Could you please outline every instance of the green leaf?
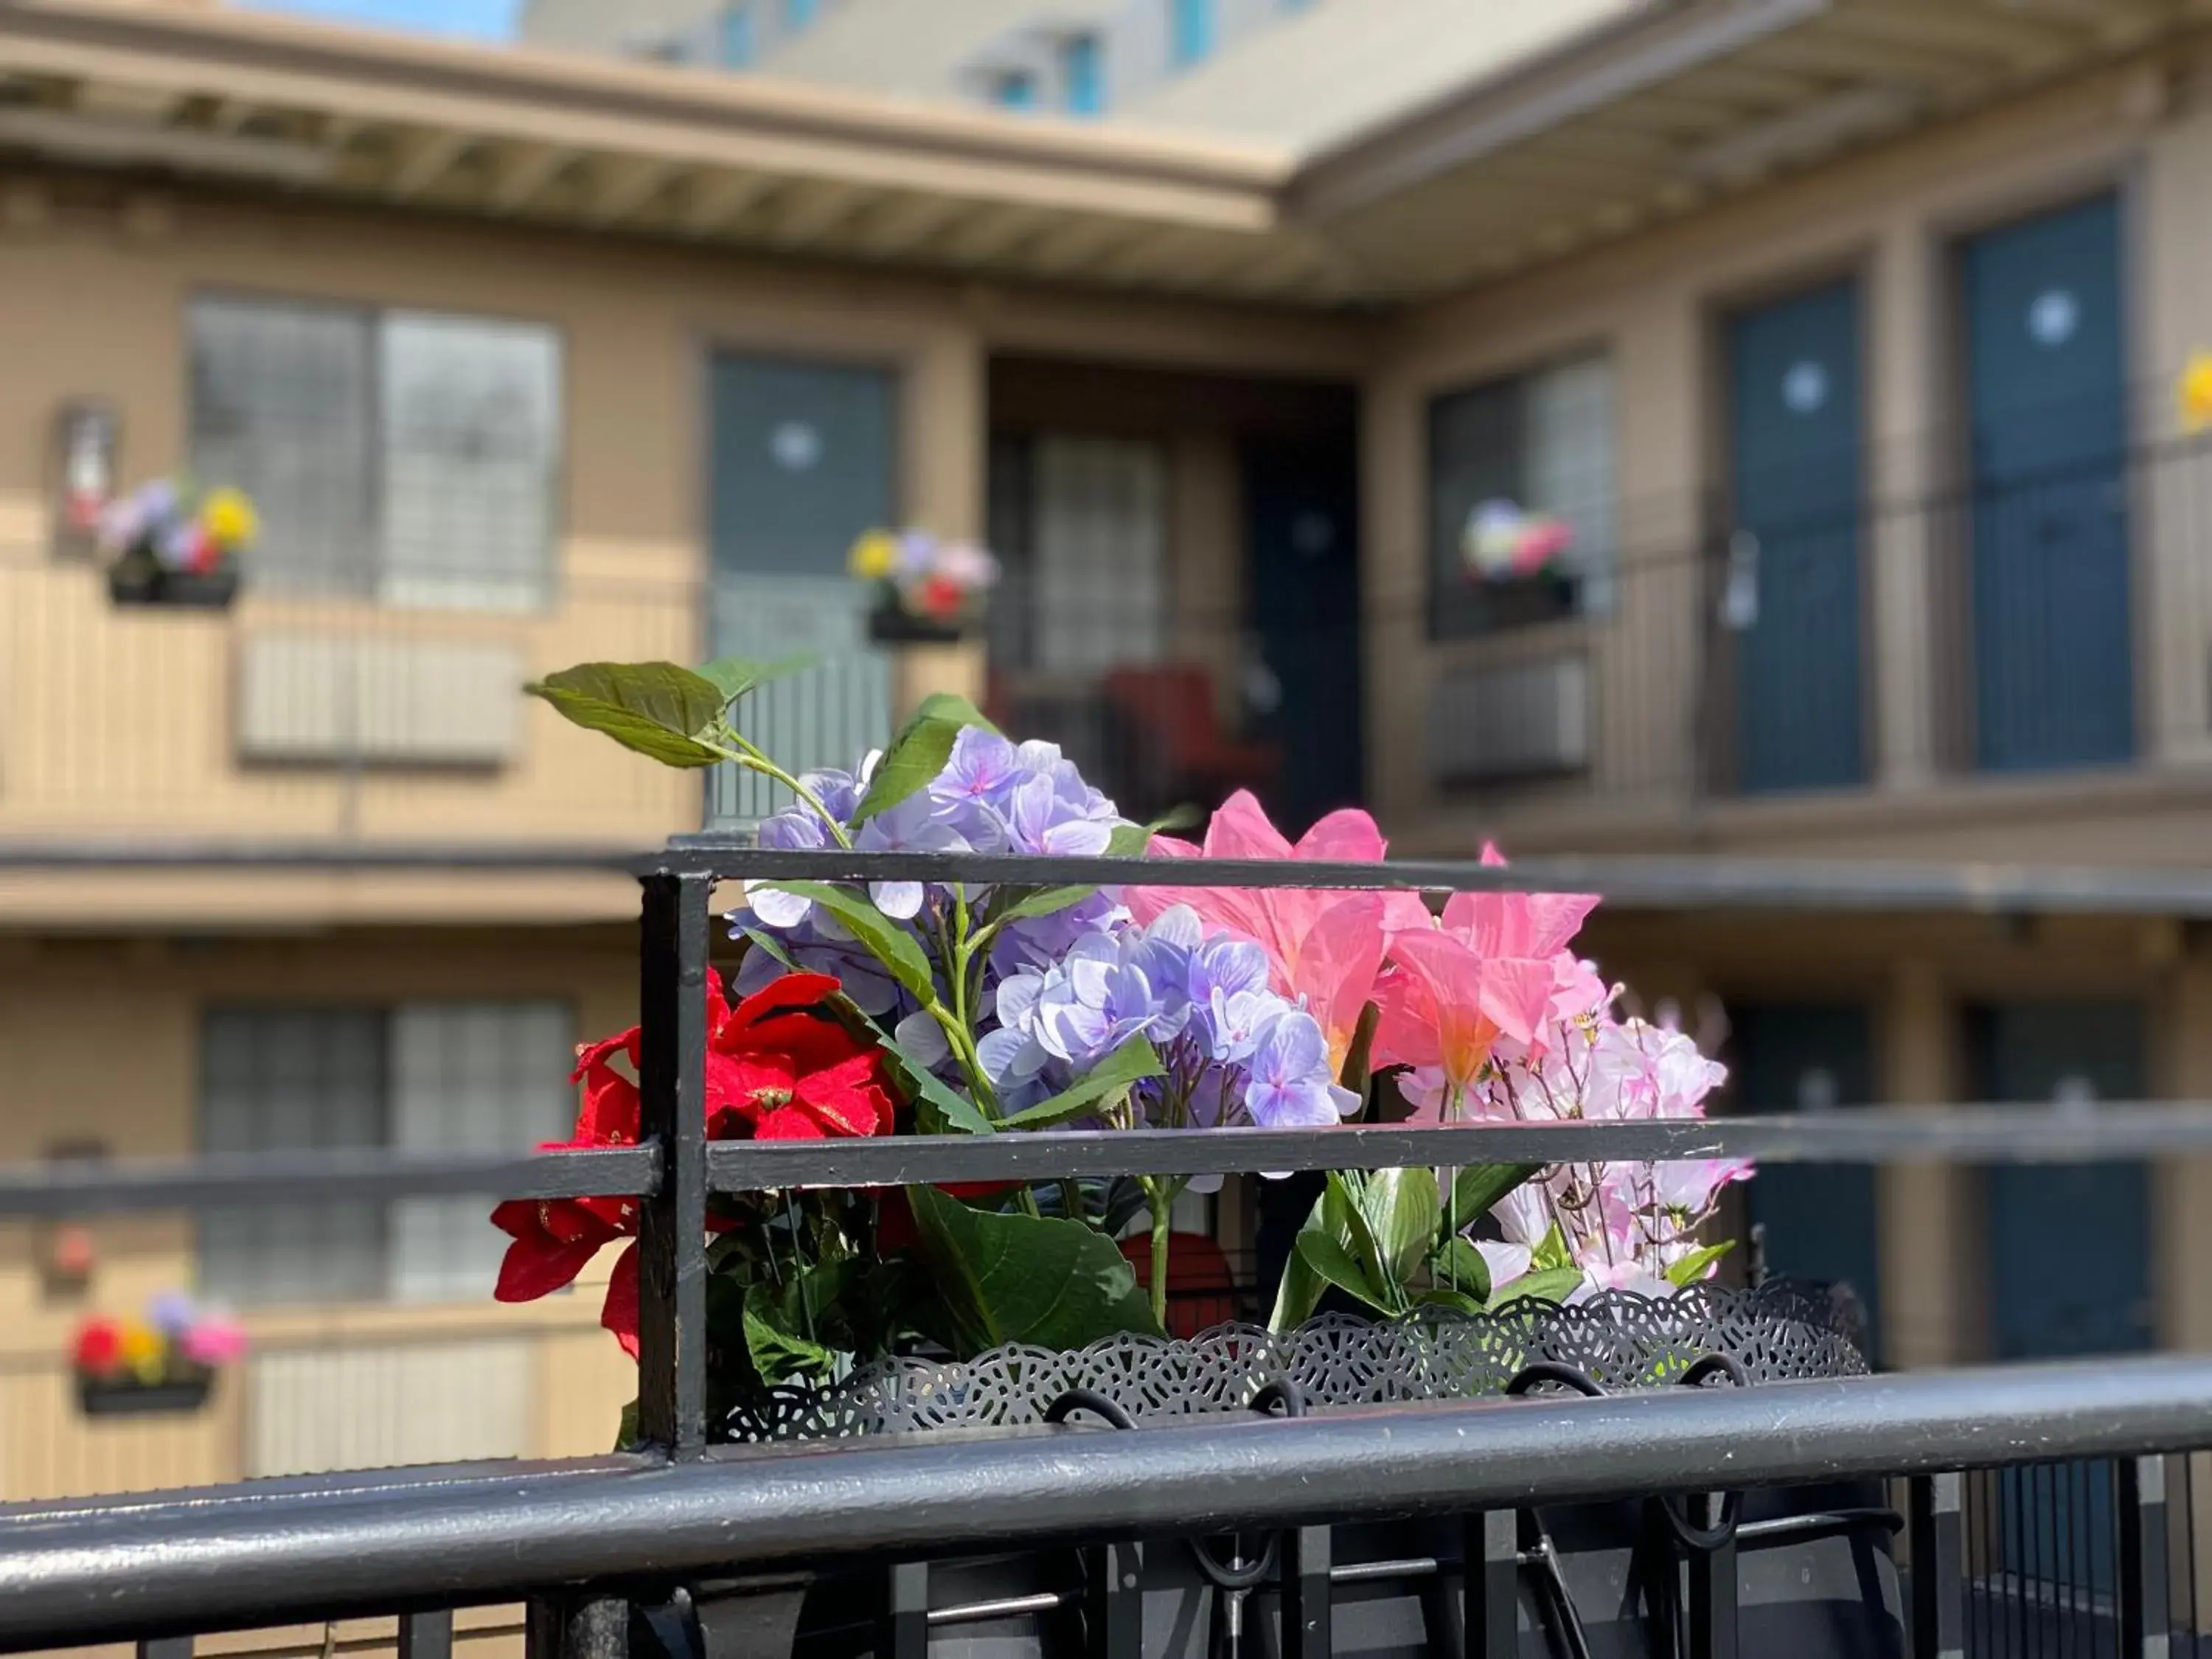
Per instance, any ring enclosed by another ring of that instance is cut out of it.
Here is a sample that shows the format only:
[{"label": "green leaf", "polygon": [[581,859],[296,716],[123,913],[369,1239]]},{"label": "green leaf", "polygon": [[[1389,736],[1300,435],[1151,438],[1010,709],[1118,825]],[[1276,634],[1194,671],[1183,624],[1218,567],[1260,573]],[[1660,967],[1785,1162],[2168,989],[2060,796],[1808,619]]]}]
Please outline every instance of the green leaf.
[{"label": "green leaf", "polygon": [[690,670],[666,661],[631,664],[586,663],[555,672],[525,687],[527,692],[547,702],[574,724],[603,732],[629,749],[676,768],[701,768],[722,763],[728,756],[697,739],[716,724],[726,701],[716,683]]},{"label": "green leaf", "polygon": [[1488,1264],[1476,1246],[1462,1237],[1452,1235],[1439,1249],[1431,1268],[1431,1279],[1437,1286],[1468,1292],[1478,1302],[1488,1301],[1492,1288]]},{"label": "green leaf", "polygon": [[937,1109],[948,1127],[972,1134],[991,1133],[996,1127],[975,1103],[957,1092],[921,1062],[892,1036],[872,1021],[879,1044],[896,1059],[912,1092]]},{"label": "green leaf", "polygon": [[1376,1239],[1379,1284],[1401,1290],[1434,1249],[1442,1211],[1434,1172],[1427,1168],[1382,1170],[1370,1174],[1362,1197],[1361,1210]]},{"label": "green leaf", "polygon": [[1052,1098],[1002,1120],[1001,1128],[1038,1128],[1074,1117],[1108,1096],[1142,1079],[1162,1075],[1164,1066],[1152,1045],[1143,1036],[1133,1037],[1098,1062],[1089,1073]]},{"label": "green leaf", "polygon": [[1386,1316],[1393,1311],[1350,1252],[1324,1231],[1301,1231],[1293,1245],[1298,1259],[1319,1278],[1356,1297]]},{"label": "green leaf", "polygon": [[826,1322],[849,1276],[846,1261],[809,1269],[778,1285],[763,1280],[749,1286],[744,1294],[742,1318],[745,1347],[761,1379],[770,1385],[799,1380],[824,1382],[833,1375],[836,1354],[808,1332]]},{"label": "green leaf", "polygon": [[1665,1276],[1668,1281],[1678,1287],[1686,1286],[1700,1279],[1712,1264],[1725,1256],[1735,1247],[1735,1241],[1729,1240],[1703,1247],[1667,1267]]},{"label": "green leaf", "polygon": [[1502,1308],[1522,1300],[1533,1299],[1557,1304],[1583,1282],[1581,1270],[1569,1267],[1537,1269],[1498,1291],[1495,1306]]},{"label": "green leaf", "polygon": [[920,944],[904,928],[884,915],[869,901],[849,890],[827,884],[804,880],[778,880],[763,884],[776,890],[808,899],[830,913],[892,974],[901,985],[927,1007],[939,1001],[933,971]]},{"label": "green leaf", "polygon": [[720,690],[726,708],[759,685],[787,677],[813,665],[815,657],[804,654],[765,663],[730,656],[720,657],[701,665],[696,672]]},{"label": "green leaf", "polygon": [[1479,1315],[1483,1311],[1479,1299],[1468,1294],[1439,1287],[1428,1290],[1421,1293],[1418,1299],[1421,1304],[1444,1307],[1462,1314]]},{"label": "green leaf", "polygon": [[1103,857],[1140,859],[1146,856],[1155,831],[1155,826],[1121,823],[1112,831]]},{"label": "green leaf", "polygon": [[[1297,1255],[1294,1243],[1293,1251],[1287,1261],[1269,1322],[1269,1329],[1278,1334],[1286,1333],[1311,1317],[1325,1290],[1327,1283]],[[1317,1199],[1298,1237],[1309,1232],[1328,1232],[1327,1188]],[[1338,1237],[1339,1249],[1343,1248],[1346,1241]]]},{"label": "green leaf", "polygon": [[1071,885],[1038,890],[1005,910],[997,920],[1005,922],[1044,916],[1063,910],[1090,897],[1098,890],[1093,885]]},{"label": "green leaf", "polygon": [[620,1414],[617,1441],[614,1449],[618,1453],[637,1449],[641,1444],[639,1424],[639,1402],[635,1399],[623,1407]]},{"label": "green leaf", "polygon": [[1079,1221],[975,1210],[929,1186],[906,1188],[923,1255],[964,1358],[1009,1342],[1030,1343],[1051,1349],[1074,1349],[1122,1332],[1163,1335],[1132,1267],[1113,1241]]},{"label": "green leaf", "polygon": [[920,791],[943,769],[961,730],[974,726],[995,732],[997,729],[966,699],[945,692],[930,695],[895,738],[875,769],[868,788],[853,815],[850,826],[854,829]]},{"label": "green leaf", "polygon": [[1331,1171],[1324,1200],[1328,1235],[1349,1249],[1362,1265],[1368,1281],[1379,1288],[1391,1283],[1382,1248],[1362,1204],[1364,1186],[1354,1188],[1352,1176]]},{"label": "green leaf", "polygon": [[1534,1164],[1492,1164],[1465,1167],[1457,1170],[1451,1185],[1451,1219],[1462,1227],[1474,1221],[1538,1172],[1542,1166]]},{"label": "green leaf", "polygon": [[1532,1267],[1538,1269],[1567,1269],[1574,1266],[1571,1255],[1565,1243],[1559,1224],[1555,1222],[1532,1253]]}]

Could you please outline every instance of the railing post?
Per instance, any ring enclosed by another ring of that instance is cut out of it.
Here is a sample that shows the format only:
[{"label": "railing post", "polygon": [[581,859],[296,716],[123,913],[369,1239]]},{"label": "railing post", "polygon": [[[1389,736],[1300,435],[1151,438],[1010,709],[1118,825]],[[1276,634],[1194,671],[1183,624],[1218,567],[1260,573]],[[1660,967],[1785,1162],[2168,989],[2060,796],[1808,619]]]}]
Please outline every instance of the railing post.
[{"label": "railing post", "polygon": [[926,1561],[896,1562],[887,1570],[887,1596],[883,1637],[878,1646],[878,1659],[927,1659],[928,1648],[929,1569]]},{"label": "railing post", "polygon": [[2115,1466],[2118,1514],[2120,1659],[2168,1659],[2172,1625],[2168,1584],[2168,1531],[2165,1459],[2159,1455],[2120,1460]]},{"label": "railing post", "polygon": [[1913,1659],[1963,1659],[1965,1646],[1964,1477],[1957,1472],[1914,1477],[1910,1483],[1909,1518]]},{"label": "railing post", "polygon": [[1465,1650],[1461,1659],[1516,1659],[1518,1650],[1519,1518],[1516,1510],[1486,1510],[1467,1517],[1463,1531],[1463,1626]]},{"label": "railing post", "polygon": [[1138,1659],[1142,1650],[1142,1597],[1139,1574],[1139,1547],[1126,1541],[1101,1545],[1089,1553],[1087,1594],[1085,1602],[1086,1659]]},{"label": "railing post", "polygon": [[1329,1527],[1299,1527],[1287,1534],[1287,1553],[1283,1577],[1281,1643],[1282,1659],[1330,1659],[1333,1643],[1332,1616],[1332,1539]]},{"label": "railing post", "polygon": [[161,1638],[143,1640],[137,1644],[137,1659],[193,1659],[194,1638],[187,1636]]},{"label": "railing post", "polygon": [[402,1614],[398,1624],[397,1659],[452,1659],[454,1615],[449,1608],[432,1611]]},{"label": "railing post", "polygon": [[696,1455],[705,1445],[706,1250],[705,1052],[711,878],[702,874],[648,874],[642,882],[640,1075],[642,1133],[661,1147],[662,1168],[659,1188],[641,1203],[639,1240],[639,1430],[641,1437],[678,1457]]},{"label": "railing post", "polygon": [[[1688,1565],[1687,1604],[1690,1652],[1693,1659],[1737,1659],[1739,1642],[1739,1599],[1738,1553],[1732,1527],[1726,1540],[1714,1547],[1691,1551]],[[1716,1525],[1724,1500],[1717,1494],[1698,1499],[1703,1509],[1698,1524],[1709,1529]]]}]

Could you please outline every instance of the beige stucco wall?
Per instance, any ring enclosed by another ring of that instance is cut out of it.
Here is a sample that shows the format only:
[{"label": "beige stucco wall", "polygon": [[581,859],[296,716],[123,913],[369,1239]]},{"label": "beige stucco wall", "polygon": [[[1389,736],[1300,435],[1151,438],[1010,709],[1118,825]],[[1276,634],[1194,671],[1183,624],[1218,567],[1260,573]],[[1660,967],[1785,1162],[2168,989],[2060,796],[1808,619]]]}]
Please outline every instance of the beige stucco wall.
[{"label": "beige stucco wall", "polygon": [[[533,704],[514,758],[499,768],[239,766],[233,753],[232,697],[240,641],[276,630],[375,641],[434,641],[512,647],[528,673],[586,659],[700,655],[706,473],[704,362],[718,346],[886,363],[902,374],[901,513],[950,535],[981,532],[988,356],[1000,350],[1247,373],[1352,375],[1362,334],[1352,325],[1275,313],[1060,295],[798,265],[696,249],[189,194],[122,193],[96,180],[17,180],[0,241],[0,835],[137,834],[647,842],[696,823],[696,782],[621,757]],[[210,289],[480,313],[550,325],[562,342],[564,445],[556,605],[541,615],[501,616],[246,594],[232,614],[118,614],[88,566],[50,556],[46,495],[53,419],[65,400],[97,397],[119,412],[126,482],[173,470],[184,457],[186,300]]]},{"label": "beige stucco wall", "polygon": [[[449,1368],[457,1400],[488,1357],[526,1412],[512,1443],[527,1455],[576,1455],[611,1447],[620,1405],[634,1393],[635,1372],[597,1322],[599,1295],[592,1287],[526,1307],[501,1307],[483,1296],[446,1304],[258,1309],[246,1311],[255,1353],[221,1381],[209,1410],[191,1416],[87,1420],[76,1408],[66,1361],[73,1331],[86,1315],[137,1312],[156,1293],[193,1285],[193,1234],[188,1218],[137,1214],[92,1220],[97,1266],[85,1290],[50,1293],[39,1272],[40,1231],[27,1224],[0,1224],[0,1500],[228,1480],[249,1473],[251,1369],[276,1361],[319,1367],[313,1387],[337,1411],[366,1412],[389,1395],[395,1365],[414,1365],[412,1388],[436,1391],[439,1366]],[[181,1156],[194,1151],[199,1015],[210,1003],[246,1000],[373,1004],[410,999],[538,998],[568,1004],[580,1038],[617,1030],[635,1016],[635,937],[625,928],[313,932],[289,938],[240,937],[176,946],[143,937],[15,939],[0,955],[0,1164],[36,1163],[62,1143],[97,1139],[119,1157]],[[438,1425],[423,1420],[390,1443],[437,1445]],[[608,1252],[587,1277],[600,1279],[613,1262]],[[298,1387],[276,1395],[298,1411]]]},{"label": "beige stucco wall", "polygon": [[[1717,325],[1730,309],[1849,274],[1861,282],[1869,495],[1881,507],[1921,500],[1948,477],[1944,433],[1953,409],[1950,250],[1960,237],[2103,189],[2118,189],[2124,205],[2131,374],[2141,388],[2138,437],[2169,438],[2174,375],[2193,347],[2211,341],[2212,114],[2195,67],[2180,62],[2111,72],[1836,165],[1525,276],[1408,313],[1390,329],[1366,388],[1370,793],[1407,846],[1466,852],[1486,828],[1531,846],[1698,842],[1905,856],[1990,855],[2049,817],[2058,834],[2022,842],[2021,857],[2186,858],[2207,826],[2205,647],[2212,596],[2190,543],[2201,531],[2193,466],[2159,467],[2138,481],[2136,543],[2141,750],[2162,777],[2158,805],[2132,797],[1942,777],[1942,716],[1948,652],[1932,620],[1944,604],[1929,515],[1892,510],[1870,513],[1865,547],[1869,756],[1876,785],[1840,816],[1836,803],[1690,803],[1698,640],[1710,597],[1691,563],[1700,553],[1702,507],[1725,479]],[[1434,646],[1426,636],[1425,405],[1434,394],[1600,348],[1611,353],[1616,377],[1623,604],[1615,617]],[[1595,661],[1596,758],[1589,781],[1473,804],[1431,786],[1418,742],[1435,677],[1445,669],[1583,650]]]}]

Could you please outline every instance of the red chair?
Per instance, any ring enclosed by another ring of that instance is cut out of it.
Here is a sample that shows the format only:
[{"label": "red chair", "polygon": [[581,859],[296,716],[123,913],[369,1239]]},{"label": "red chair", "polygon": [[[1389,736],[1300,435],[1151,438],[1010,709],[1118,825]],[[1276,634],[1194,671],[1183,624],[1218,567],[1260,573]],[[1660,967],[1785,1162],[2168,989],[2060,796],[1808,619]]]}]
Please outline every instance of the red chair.
[{"label": "red chair", "polygon": [[1276,744],[1240,740],[1224,734],[1216,714],[1215,685],[1211,672],[1197,665],[1166,665],[1111,670],[1102,681],[1103,698],[1127,726],[1164,795],[1213,803],[1239,787],[1264,792],[1279,771],[1281,756]]},{"label": "red chair", "polygon": [[[1239,1296],[1233,1269],[1218,1242],[1205,1235],[1174,1231],[1170,1234],[1166,1322],[1170,1335],[1188,1340],[1216,1325],[1233,1322],[1240,1316]],[[1148,1232],[1123,1240],[1121,1249],[1134,1268],[1139,1286],[1149,1291],[1151,1281],[1151,1238]]]}]

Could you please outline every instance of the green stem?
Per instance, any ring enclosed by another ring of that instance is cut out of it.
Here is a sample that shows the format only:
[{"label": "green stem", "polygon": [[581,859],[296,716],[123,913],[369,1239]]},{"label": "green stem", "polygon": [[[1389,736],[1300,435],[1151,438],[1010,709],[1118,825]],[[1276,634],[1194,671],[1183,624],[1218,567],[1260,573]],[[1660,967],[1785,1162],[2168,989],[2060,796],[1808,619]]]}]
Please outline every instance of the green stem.
[{"label": "green stem", "polygon": [[1088,1224],[1087,1209],[1083,1199],[1079,1183],[1072,1178],[1063,1177],[1058,1182],[1064,1210],[1068,1218]]},{"label": "green stem", "polygon": [[1153,1316],[1164,1331],[1166,1328],[1171,1200],[1164,1203],[1155,1201],[1153,1205],[1151,1249],[1151,1299]]},{"label": "green stem", "polygon": [[841,848],[849,850],[853,844],[845,826],[831,815],[817,796],[789,772],[775,763],[747,738],[726,726],[724,732],[736,749],[714,744],[732,761],[770,778],[790,790],[793,795],[816,814]]}]

